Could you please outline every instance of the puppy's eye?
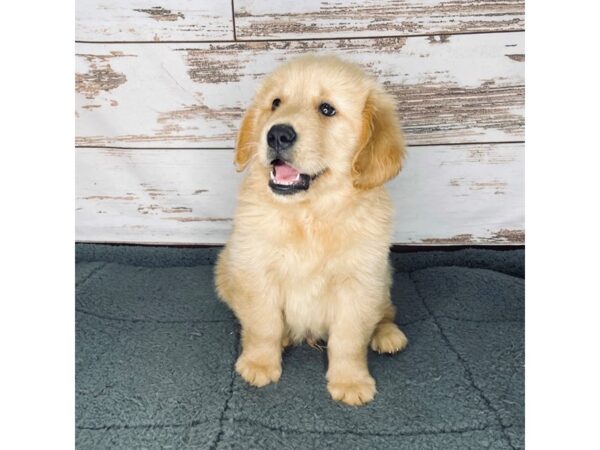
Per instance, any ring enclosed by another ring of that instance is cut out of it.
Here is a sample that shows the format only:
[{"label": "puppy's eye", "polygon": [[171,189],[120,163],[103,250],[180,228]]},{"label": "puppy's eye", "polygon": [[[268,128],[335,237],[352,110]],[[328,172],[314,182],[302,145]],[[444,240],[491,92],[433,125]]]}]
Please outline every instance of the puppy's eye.
[{"label": "puppy's eye", "polygon": [[320,104],[319,109],[322,114],[326,116],[331,116],[335,115],[336,111],[334,107],[331,105],[327,103],[324,103]]},{"label": "puppy's eye", "polygon": [[273,111],[280,106],[281,100],[279,98],[275,98],[272,103],[272,111]]}]

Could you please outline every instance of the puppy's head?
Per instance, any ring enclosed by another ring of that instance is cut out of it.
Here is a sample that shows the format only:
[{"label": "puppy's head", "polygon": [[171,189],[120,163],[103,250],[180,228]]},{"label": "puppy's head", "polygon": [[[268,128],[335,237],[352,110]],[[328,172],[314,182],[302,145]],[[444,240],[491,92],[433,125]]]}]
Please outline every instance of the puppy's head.
[{"label": "puppy's head", "polygon": [[320,57],[309,55],[294,60],[280,67],[265,80],[245,116],[237,140],[235,160],[238,170],[242,170],[253,160],[253,169],[263,174],[266,187],[278,198],[299,199],[314,195],[323,195],[339,186],[368,189],[381,185],[399,172],[404,154],[404,145],[392,99],[356,65],[331,57]]}]

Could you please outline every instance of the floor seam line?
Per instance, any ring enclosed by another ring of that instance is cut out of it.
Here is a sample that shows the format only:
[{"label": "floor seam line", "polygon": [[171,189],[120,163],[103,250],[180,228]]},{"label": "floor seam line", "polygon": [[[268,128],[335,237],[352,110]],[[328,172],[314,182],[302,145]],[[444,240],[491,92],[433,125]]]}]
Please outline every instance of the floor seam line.
[{"label": "floor seam line", "polygon": [[210,422],[210,420],[196,420],[183,423],[165,424],[141,424],[133,425],[127,424],[119,425],[115,424],[96,426],[88,426],[76,425],[76,429],[80,430],[93,431],[127,430],[128,429],[153,429],[176,428],[192,427]]},{"label": "floor seam line", "polygon": [[507,426],[504,425],[500,417],[496,408],[492,404],[491,400],[487,397],[482,389],[475,384],[475,379],[466,361],[450,341],[445,333],[443,328],[427,303],[424,297],[421,293],[416,282],[412,276],[412,273],[409,273],[409,279],[413,282],[417,294],[434,323],[438,329],[443,340],[451,351],[454,353],[463,368],[465,372],[465,375],[469,383],[477,392],[479,396],[492,414],[499,426],[503,436],[511,449],[516,450],[506,432]]},{"label": "floor seam line", "polygon": [[415,319],[410,321],[404,322],[397,321],[396,324],[400,326],[406,326],[411,325],[429,320],[432,319],[429,317],[422,317],[424,318]]},{"label": "floor seam line", "polygon": [[165,269],[193,268],[199,267],[214,266],[216,265],[216,261],[211,263],[185,264],[164,265],[160,265],[142,264],[133,262],[129,262],[114,260],[107,261],[103,260],[87,260],[83,259],[75,263],[77,264],[83,263],[87,263],[100,262],[106,264],[112,264],[121,266],[125,266],[133,268],[162,270]]},{"label": "floor seam line", "polygon": [[210,447],[211,450],[216,450],[222,439],[224,432],[224,422],[226,413],[229,409],[229,404],[233,396],[234,389],[235,375],[235,365],[240,348],[241,347],[240,336],[238,332],[234,331],[236,335],[234,346],[233,363],[232,362],[230,377],[229,394],[225,401],[223,409],[219,418],[219,431],[216,437],[214,443]]},{"label": "floor seam line", "polygon": [[435,315],[435,318],[440,319],[445,319],[452,320],[460,322],[477,323],[503,324],[504,323],[522,323],[524,319],[510,319],[488,320],[482,320],[462,318],[455,317],[444,315]]},{"label": "floor seam line", "polygon": [[273,431],[289,433],[311,433],[325,435],[340,435],[349,434],[359,436],[375,436],[386,437],[409,436],[430,435],[457,434],[480,431],[493,430],[501,431],[501,427],[494,424],[488,424],[478,427],[467,427],[450,430],[441,430],[406,432],[388,432],[363,432],[348,430],[299,430],[269,425],[258,421],[246,418],[233,418],[233,422],[246,423],[252,425],[257,425]]},{"label": "floor seam line", "polygon": [[163,324],[192,323],[225,323],[232,322],[232,319],[216,319],[212,320],[196,319],[168,320],[152,319],[130,318],[123,318],[96,313],[91,311],[80,308],[76,308],[75,311],[84,314],[92,316],[98,318],[106,320],[110,320],[122,322],[143,323],[159,323]]},{"label": "floor seam line", "polygon": [[84,279],[78,282],[76,282],[75,288],[77,293],[80,294],[83,292],[81,291],[89,281],[92,278],[99,272],[105,268],[105,267],[110,263],[106,262],[100,266],[93,269],[92,270]]},{"label": "floor seam line", "polygon": [[[330,435],[335,435],[350,434],[360,436],[379,436],[383,437],[432,435],[453,434],[459,434],[479,431],[496,430],[500,431],[498,426],[490,424],[480,427],[465,427],[456,429],[444,430],[420,431],[391,433],[379,432],[361,432],[349,430],[300,430],[274,426],[257,421],[245,418],[232,418],[231,421],[239,423],[246,423],[263,427],[273,431],[293,433],[308,433]],[[194,420],[182,423],[166,424],[138,424],[134,425],[126,424],[117,424],[94,426],[76,425],[76,429],[88,431],[108,431],[112,430],[145,429],[182,428],[193,427],[211,422],[209,418],[208,420]],[[507,430],[515,426],[506,426]]]}]

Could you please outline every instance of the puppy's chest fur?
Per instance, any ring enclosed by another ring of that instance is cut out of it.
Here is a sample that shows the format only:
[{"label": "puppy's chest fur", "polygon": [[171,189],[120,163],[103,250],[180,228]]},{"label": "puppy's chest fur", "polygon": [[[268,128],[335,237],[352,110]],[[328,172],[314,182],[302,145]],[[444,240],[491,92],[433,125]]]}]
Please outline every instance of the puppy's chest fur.
[{"label": "puppy's chest fur", "polygon": [[336,305],[335,298],[330,291],[334,288],[335,278],[339,269],[339,262],[343,254],[351,250],[343,246],[340,232],[336,233],[332,226],[307,219],[298,219],[287,224],[289,228],[283,235],[289,236],[283,239],[282,254],[284,261],[282,265],[275,264],[273,269],[279,272],[276,278],[279,282],[282,295],[282,306],[289,336],[295,341],[301,340],[305,337],[318,339],[326,337],[330,321]]},{"label": "puppy's chest fur", "polygon": [[[390,237],[391,203],[384,189],[374,189],[365,193],[355,193],[345,198],[339,190],[329,200],[321,198],[314,204],[286,204],[273,202],[255,186],[249,184],[238,206],[233,233],[222,265],[221,278],[225,292],[230,279],[233,293],[238,285],[258,301],[273,302],[282,311],[289,336],[294,342],[307,338],[326,338],[332,324],[346,308],[368,311],[378,308],[378,302],[383,304],[388,264],[388,252]],[[244,301],[242,294],[238,301]]]},{"label": "puppy's chest fur", "polygon": [[267,284],[278,290],[280,305],[284,315],[289,337],[297,342],[305,338],[313,339],[326,338],[332,321],[340,307],[355,299],[341,299],[339,295],[342,288],[346,284],[356,280],[363,268],[360,263],[364,243],[357,242],[356,235],[348,232],[348,219],[344,217],[319,219],[309,213],[303,214],[299,213],[284,216],[272,221],[270,233],[265,238],[263,245]]}]

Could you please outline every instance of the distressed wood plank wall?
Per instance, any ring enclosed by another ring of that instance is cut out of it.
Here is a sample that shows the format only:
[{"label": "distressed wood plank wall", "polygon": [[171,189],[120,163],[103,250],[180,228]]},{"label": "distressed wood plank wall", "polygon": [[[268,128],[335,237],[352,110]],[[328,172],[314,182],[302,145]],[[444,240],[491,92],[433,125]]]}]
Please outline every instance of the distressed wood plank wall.
[{"label": "distressed wood plank wall", "polygon": [[76,87],[76,234],[78,241],[156,243],[223,244],[229,234],[239,178],[231,164],[233,143],[242,114],[262,76],[289,58],[307,52],[335,54],[356,61],[377,78],[396,99],[409,146],[407,168],[389,186],[396,208],[394,241],[399,244],[522,244],[524,240],[524,6],[522,0],[384,1],[335,1],[273,2],[262,0],[150,2],[146,0],[77,0]]},{"label": "distressed wood plank wall", "polygon": [[154,41],[217,40],[229,40],[233,38],[233,20],[230,1],[172,0],[155,1],[143,0],[76,0],[76,38],[80,41]]},{"label": "distressed wood plank wall", "polygon": [[301,39],[346,36],[358,37],[364,36],[417,35],[440,33],[454,33],[522,30],[524,26],[524,0],[518,0],[432,0],[306,0],[295,2],[274,2],[270,0],[235,0],[236,35],[241,39],[297,38]]}]

